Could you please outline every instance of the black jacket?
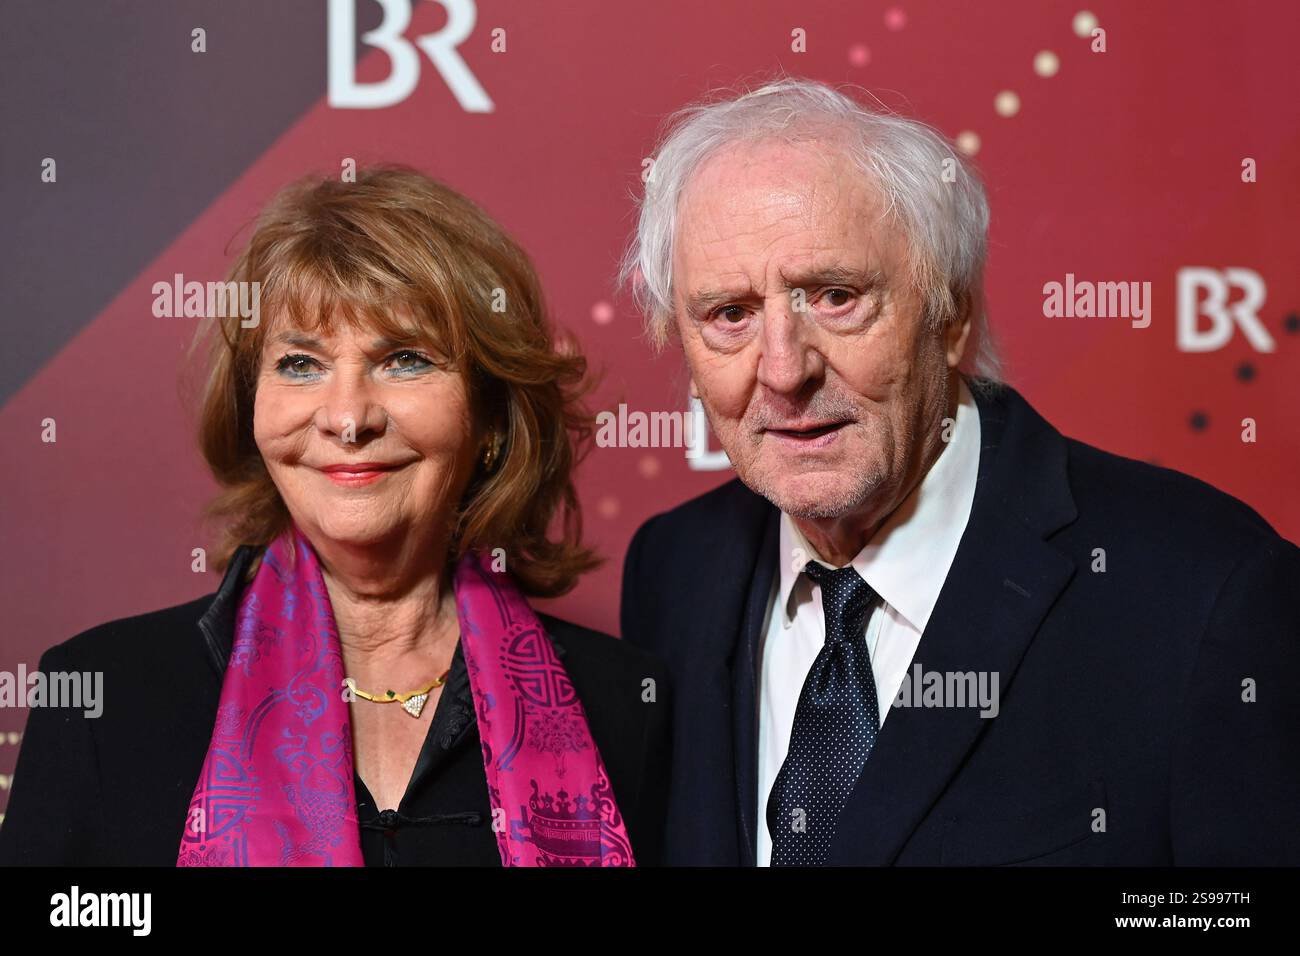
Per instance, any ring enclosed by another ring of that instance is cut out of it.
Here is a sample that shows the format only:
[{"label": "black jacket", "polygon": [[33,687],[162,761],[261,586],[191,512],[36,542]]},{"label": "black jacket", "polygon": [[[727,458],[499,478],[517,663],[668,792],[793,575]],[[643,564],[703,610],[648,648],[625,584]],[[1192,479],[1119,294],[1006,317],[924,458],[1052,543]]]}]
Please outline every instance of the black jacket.
[{"label": "black jacket", "polygon": [[[1199,480],[1066,439],[1010,387],[990,396],[976,387],[982,433],[977,489],[969,522],[912,664],[937,672],[998,672],[1001,713],[985,720],[975,708],[900,708],[891,712],[838,821],[830,864],[1004,864],[1211,865],[1300,864],[1300,553],[1249,507]],[[736,480],[643,524],[630,545],[623,578],[623,637],[665,659],[674,683],[676,737],[667,836],[668,863],[754,865],[756,854],[757,685],[761,631],[778,558],[778,510]]]},{"label": "black jacket", "polygon": [[[88,719],[78,710],[34,708],[30,714],[0,835],[0,864],[175,865],[191,797],[210,741],[246,569],[257,550],[247,547],[238,550],[217,593],[179,606],[98,626],[48,650],[40,660],[41,671],[103,672],[103,713]],[[650,654],[601,633],[538,614],[582,702],[640,866],[661,863],[669,759],[671,702],[663,668]],[[367,865],[500,865],[468,675],[459,647],[405,796],[398,808],[380,812],[357,774],[355,778],[363,855]],[[642,702],[644,679],[656,680],[657,702]]]}]

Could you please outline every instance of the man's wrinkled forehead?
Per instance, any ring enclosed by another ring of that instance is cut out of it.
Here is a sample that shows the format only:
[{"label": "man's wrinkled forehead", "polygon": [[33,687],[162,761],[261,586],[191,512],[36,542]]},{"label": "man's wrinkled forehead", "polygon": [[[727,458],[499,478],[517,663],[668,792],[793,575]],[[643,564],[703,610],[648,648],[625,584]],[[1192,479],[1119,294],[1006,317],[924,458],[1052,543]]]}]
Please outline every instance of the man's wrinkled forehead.
[{"label": "man's wrinkled forehead", "polygon": [[890,242],[895,238],[882,215],[879,193],[842,150],[819,148],[814,144],[760,144],[751,152],[731,152],[710,157],[688,182],[679,201],[673,265],[675,299],[692,294],[701,281],[713,286],[726,282],[754,282],[771,274],[817,272],[838,268],[870,271],[884,267]]}]

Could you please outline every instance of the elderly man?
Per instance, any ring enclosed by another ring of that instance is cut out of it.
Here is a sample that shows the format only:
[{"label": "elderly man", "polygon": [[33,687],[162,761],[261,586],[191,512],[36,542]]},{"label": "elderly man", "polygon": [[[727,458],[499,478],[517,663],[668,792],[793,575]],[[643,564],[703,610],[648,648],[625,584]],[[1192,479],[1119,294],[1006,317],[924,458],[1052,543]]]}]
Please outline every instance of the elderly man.
[{"label": "elderly man", "polygon": [[1187,475],[1112,455],[1063,436],[998,376],[981,295],[988,215],[983,189],[958,154],[926,125],[873,111],[822,84],[785,79],[739,97],[683,112],[657,151],[625,270],[645,308],[653,339],[680,341],[691,384],[739,478],[642,525],[624,564],[623,636],[660,654],[673,672],[676,739],[667,834],[669,862],[718,865],[951,864],[1300,864],[1300,552],[1244,504]]}]

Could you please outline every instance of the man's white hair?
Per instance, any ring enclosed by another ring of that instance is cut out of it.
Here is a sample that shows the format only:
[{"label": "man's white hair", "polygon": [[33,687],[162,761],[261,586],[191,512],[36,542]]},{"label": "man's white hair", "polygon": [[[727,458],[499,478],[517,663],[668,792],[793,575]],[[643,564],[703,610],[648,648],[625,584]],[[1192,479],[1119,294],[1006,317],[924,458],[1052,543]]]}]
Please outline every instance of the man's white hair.
[{"label": "man's white hair", "polygon": [[675,113],[656,152],[639,208],[638,228],[621,266],[620,281],[630,286],[646,318],[646,331],[657,348],[667,341],[672,321],[672,264],[680,198],[692,175],[715,153],[742,142],[774,138],[795,142],[814,141],[843,150],[885,200],[885,215],[901,232],[909,245],[909,279],[925,303],[925,322],[936,331],[970,307],[972,330],[963,368],[979,378],[1000,382],[1001,363],[987,323],[983,287],[989,213],[983,186],[969,162],[937,131],[923,123],[866,106],[824,83],[787,77],[726,99],[713,98]]}]

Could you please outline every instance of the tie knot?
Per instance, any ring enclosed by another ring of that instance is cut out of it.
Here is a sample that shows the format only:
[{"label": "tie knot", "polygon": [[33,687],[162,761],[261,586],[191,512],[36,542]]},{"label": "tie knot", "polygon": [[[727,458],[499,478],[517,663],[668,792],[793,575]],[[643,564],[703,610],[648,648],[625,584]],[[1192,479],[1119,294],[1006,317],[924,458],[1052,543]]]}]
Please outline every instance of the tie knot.
[{"label": "tie knot", "polygon": [[852,566],[835,569],[829,568],[811,560],[804,568],[804,573],[821,587],[823,611],[826,619],[828,639],[854,639],[862,633],[871,604],[877,595],[874,591]]}]

